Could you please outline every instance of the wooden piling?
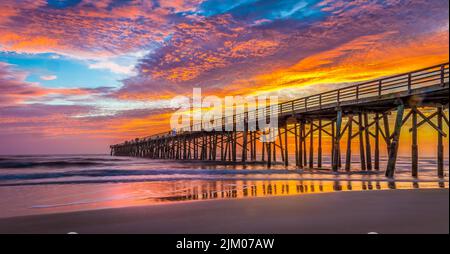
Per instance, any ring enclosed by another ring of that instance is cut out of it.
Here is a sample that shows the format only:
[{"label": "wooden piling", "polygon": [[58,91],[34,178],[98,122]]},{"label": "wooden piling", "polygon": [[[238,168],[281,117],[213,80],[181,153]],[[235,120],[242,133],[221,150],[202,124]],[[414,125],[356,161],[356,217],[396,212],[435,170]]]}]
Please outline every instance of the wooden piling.
[{"label": "wooden piling", "polygon": [[364,122],[365,134],[365,138],[366,146],[365,144],[366,152],[366,160],[367,164],[366,164],[368,172],[372,170],[371,149],[370,138],[370,134],[368,118],[368,114],[366,113],[364,113]]},{"label": "wooden piling", "polygon": [[331,161],[333,164],[334,160],[334,151],[335,147],[334,149],[335,141],[334,143],[335,139],[335,123],[334,119],[331,123]]},{"label": "wooden piling", "polygon": [[[277,151],[276,141],[270,143],[273,144],[273,150],[272,148],[273,152],[273,162],[276,162],[277,160],[277,156],[276,149]],[[280,141],[281,143],[281,138]]]},{"label": "wooden piling", "polygon": [[366,169],[365,152],[364,147],[363,130],[364,132],[363,125],[362,113],[358,113],[358,118],[359,136],[360,152],[360,156],[361,170],[363,171],[367,170]]},{"label": "wooden piling", "polygon": [[221,132],[220,135],[220,157],[221,161],[224,161],[225,160],[224,153],[224,145],[225,147],[224,140],[224,132]]},{"label": "wooden piling", "polygon": [[251,130],[248,130],[247,133],[247,147],[246,152],[247,150],[246,159],[248,161],[252,161],[253,159],[253,134]]},{"label": "wooden piling", "polygon": [[237,161],[237,133],[235,130],[232,134],[232,161],[235,162]]},{"label": "wooden piling", "polygon": [[[261,158],[264,163],[265,160],[265,151],[267,148],[266,143],[262,142],[261,149],[262,150],[261,153]],[[262,132],[261,135],[264,135]]]},{"label": "wooden piling", "polygon": [[375,142],[374,161],[374,168],[377,172],[378,171],[380,170],[380,163],[379,165],[380,159],[379,140],[380,129],[379,120],[379,115],[377,112],[375,115]]},{"label": "wooden piling", "polygon": [[253,146],[253,150],[252,161],[256,161],[257,145],[257,131],[253,131],[253,143],[252,141]]},{"label": "wooden piling", "polygon": [[247,117],[246,115],[246,120],[244,122],[244,130],[242,134],[243,135],[242,142],[242,154],[241,158],[242,162],[246,162],[247,158],[247,142],[248,128]]},{"label": "wooden piling", "polygon": [[340,109],[337,111],[336,128],[334,142],[333,161],[332,166],[332,170],[336,172],[337,170],[338,172],[339,164],[339,152],[340,136],[342,121],[342,112]]},{"label": "wooden piling", "polygon": [[309,168],[314,168],[314,130],[313,119],[311,119],[310,122],[310,128],[309,133],[310,141],[309,146],[310,144],[309,153]]},{"label": "wooden piling", "polygon": [[386,176],[390,178],[394,177],[398,151],[400,134],[401,134],[401,126],[402,126],[404,110],[405,106],[402,104],[397,107],[397,113],[394,130],[392,140],[390,144],[388,160],[386,172]]},{"label": "wooden piling", "polygon": [[384,112],[383,115],[384,132],[385,136],[385,142],[386,142],[388,154],[389,152],[391,142],[390,138],[389,138],[391,134],[390,131],[389,121],[388,116],[388,112]]},{"label": "wooden piling", "polygon": [[[281,129],[278,129],[278,136],[279,144],[280,152],[282,160],[283,163],[285,160],[284,147],[284,143],[283,141]],[[276,148],[276,143],[275,146]]]},{"label": "wooden piling", "polygon": [[272,146],[271,142],[266,142],[267,152],[267,164],[268,168],[270,168],[272,163],[272,159],[271,146]]},{"label": "wooden piling", "polygon": [[302,133],[303,137],[302,139],[303,143],[303,166],[306,167],[307,165],[307,157],[306,140],[307,136],[306,135],[306,124],[305,120],[302,124],[302,129],[303,135]]},{"label": "wooden piling", "polygon": [[294,136],[295,152],[295,163],[296,167],[299,167],[299,151],[298,146],[299,148],[298,143],[299,142],[298,135],[298,125],[296,122],[294,125]]},{"label": "wooden piling", "polygon": [[[437,134],[438,134],[437,157],[437,165],[438,177],[443,178],[444,176],[444,165],[443,160],[444,162],[444,157],[443,150],[444,152],[443,141],[443,133],[438,131]],[[443,129],[443,111],[442,106],[438,106],[437,109],[437,125],[438,129],[442,131]]]},{"label": "wooden piling", "polygon": [[284,139],[284,165],[287,166],[289,165],[288,152],[288,125],[287,120],[285,124],[284,128],[285,126]]},{"label": "wooden piling", "polygon": [[318,157],[317,166],[318,168],[322,168],[322,120],[320,117],[318,120]]},{"label": "wooden piling", "polygon": [[347,133],[348,131],[347,137],[348,135],[347,144],[346,158],[345,169],[346,171],[350,171],[351,167],[351,151],[352,135],[352,131],[353,117],[351,114],[348,118],[348,128]]},{"label": "wooden piling", "polygon": [[413,111],[412,116],[412,145],[411,149],[412,163],[412,175],[413,177],[417,177],[418,175],[418,158],[417,133],[417,113],[415,109],[415,108],[410,109]]}]

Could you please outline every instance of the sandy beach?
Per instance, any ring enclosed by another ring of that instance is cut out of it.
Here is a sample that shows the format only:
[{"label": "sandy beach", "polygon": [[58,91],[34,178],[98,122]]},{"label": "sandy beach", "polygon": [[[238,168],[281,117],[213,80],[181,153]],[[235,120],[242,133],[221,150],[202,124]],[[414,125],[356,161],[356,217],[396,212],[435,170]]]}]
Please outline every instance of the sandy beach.
[{"label": "sandy beach", "polygon": [[350,233],[365,234],[369,232],[377,232],[381,234],[394,233],[449,233],[449,189],[429,190],[395,190],[360,192],[339,192],[296,196],[219,200],[214,200],[134,207],[99,210],[0,219],[0,233],[51,233],[64,234],[70,232],[76,232],[81,234],[94,233]]}]

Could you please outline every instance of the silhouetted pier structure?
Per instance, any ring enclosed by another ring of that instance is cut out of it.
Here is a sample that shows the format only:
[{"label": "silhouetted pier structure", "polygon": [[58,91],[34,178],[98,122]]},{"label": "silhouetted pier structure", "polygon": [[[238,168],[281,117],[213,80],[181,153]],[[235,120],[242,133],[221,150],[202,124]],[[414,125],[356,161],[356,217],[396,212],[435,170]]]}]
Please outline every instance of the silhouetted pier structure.
[{"label": "silhouetted pier structure", "polygon": [[[449,107],[449,62],[434,66],[406,73],[348,86],[343,88],[297,99],[265,107],[266,112],[257,111],[249,111],[232,116],[233,130],[225,130],[225,123],[232,119],[225,119],[212,131],[204,131],[203,123],[191,126],[186,130],[180,130],[175,133],[168,132],[134,140],[111,146],[111,156],[129,156],[156,159],[215,161],[240,163],[263,162],[269,167],[278,161],[287,166],[291,164],[288,160],[293,158],[296,168],[323,168],[324,144],[325,135],[330,139],[331,170],[336,171],[341,170],[350,171],[352,163],[352,140],[359,140],[360,171],[380,170],[380,147],[384,146],[387,152],[386,176],[394,177],[401,131],[411,132],[412,141],[411,152],[412,176],[418,176],[418,128],[424,125],[430,125],[437,136],[437,173],[439,177],[444,177],[444,137],[448,137],[444,130],[444,122],[448,127],[449,121],[444,112]],[[266,143],[258,142],[264,133],[257,124],[259,119],[266,118],[272,114],[277,115],[279,128],[278,137],[275,141]],[[244,130],[237,130],[236,124],[244,122]],[[395,118],[392,125],[388,116],[395,112]],[[404,130],[407,121],[411,121],[411,128]],[[428,112],[432,110],[432,114],[426,114],[424,108]],[[256,121],[256,125],[248,124]]]}]

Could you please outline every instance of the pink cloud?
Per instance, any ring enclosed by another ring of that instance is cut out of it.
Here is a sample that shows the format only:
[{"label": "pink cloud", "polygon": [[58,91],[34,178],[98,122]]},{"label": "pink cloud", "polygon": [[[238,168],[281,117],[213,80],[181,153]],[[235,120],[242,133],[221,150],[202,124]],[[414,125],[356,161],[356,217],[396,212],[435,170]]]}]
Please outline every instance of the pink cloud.
[{"label": "pink cloud", "polygon": [[84,1],[78,5],[63,9],[45,7],[47,1],[36,1],[32,5],[21,1],[1,1],[0,6],[2,12],[0,19],[0,28],[2,32],[0,36],[0,50],[28,53],[54,52],[79,57],[94,57],[110,56],[135,51],[162,41],[173,29],[173,22],[169,18],[172,12],[170,8],[157,8],[150,2],[132,1],[120,6],[109,8],[110,1]]},{"label": "pink cloud", "polygon": [[[213,16],[179,24],[171,39],[161,48],[143,58],[138,68],[139,75],[126,81],[118,96],[124,98],[142,99],[161,96],[170,96],[174,94],[189,94],[193,87],[203,87],[205,92],[220,94],[225,92],[238,94],[248,92],[252,89],[262,88],[267,89],[269,84],[259,84],[253,77],[264,75],[270,76],[272,72],[282,69],[287,69],[310,57],[342,47],[351,42],[358,41],[359,44],[351,44],[353,48],[348,48],[337,56],[330,56],[329,64],[338,64],[341,57],[348,57],[354,50],[370,56],[373,48],[385,47],[394,48],[404,40],[412,41],[427,34],[438,33],[448,26],[448,2],[438,1],[349,1],[324,1],[316,6],[331,14],[308,25],[291,20],[276,21],[260,26],[256,26],[237,20],[231,15]],[[278,77],[274,84],[283,84],[283,77]],[[383,34],[382,38],[372,39]],[[247,79],[249,83],[240,83]]]}]

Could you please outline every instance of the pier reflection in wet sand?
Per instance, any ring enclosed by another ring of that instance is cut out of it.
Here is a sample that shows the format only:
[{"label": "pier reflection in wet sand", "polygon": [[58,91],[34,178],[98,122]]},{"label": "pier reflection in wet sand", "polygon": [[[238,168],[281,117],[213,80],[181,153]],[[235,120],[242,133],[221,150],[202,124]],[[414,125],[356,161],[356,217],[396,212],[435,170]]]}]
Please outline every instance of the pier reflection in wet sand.
[{"label": "pier reflection in wet sand", "polygon": [[303,181],[263,181],[207,182],[190,187],[189,183],[184,184],[180,183],[174,184],[174,189],[171,195],[164,197],[154,198],[155,201],[177,201],[198,200],[257,197],[297,195],[319,193],[324,193],[344,191],[361,191],[378,190],[401,189],[405,189],[448,188],[448,182],[441,181],[431,182],[406,182],[384,181],[315,181],[311,180]]},{"label": "pier reflection in wet sand", "polygon": [[195,202],[205,200],[241,199],[280,196],[316,194],[349,191],[371,191],[397,189],[407,189],[448,188],[448,181],[439,180],[427,181],[395,181],[380,180],[332,179],[316,180],[311,180],[186,180],[139,182],[94,184],[70,184],[44,185],[29,185],[9,187],[0,187],[0,204],[4,209],[0,211],[0,217],[7,217],[38,214],[69,212],[88,210],[114,208],[183,202]]}]

